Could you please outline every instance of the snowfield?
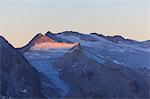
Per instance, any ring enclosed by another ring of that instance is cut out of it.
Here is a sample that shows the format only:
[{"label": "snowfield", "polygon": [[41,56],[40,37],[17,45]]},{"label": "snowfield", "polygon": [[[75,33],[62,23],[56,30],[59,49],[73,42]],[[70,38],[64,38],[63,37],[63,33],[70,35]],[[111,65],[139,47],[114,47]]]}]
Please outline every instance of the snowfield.
[{"label": "snowfield", "polygon": [[36,44],[29,49],[32,50],[43,50],[56,49],[56,50],[59,49],[66,49],[71,48],[77,45],[79,43],[72,44],[64,43],[50,42],[43,42],[45,43]]},{"label": "snowfield", "polygon": [[[150,49],[149,42],[139,42],[132,40],[125,39],[120,36],[105,36],[97,34],[84,34],[70,31],[66,31],[61,33],[55,34],[49,32],[44,35],[40,34],[35,36],[26,46],[22,48],[23,50],[21,51],[25,57],[36,70],[43,75],[41,80],[42,88],[46,88],[42,92],[46,97],[55,98],[99,98],[104,98],[123,97],[127,97],[135,99],[140,98],[147,98],[148,96],[149,81],[150,61]],[[22,93],[26,93],[26,89],[22,89]]]},{"label": "snowfield", "polygon": [[[55,56],[56,57],[52,57],[52,54],[50,54],[46,55],[46,53],[44,54],[40,52],[36,52],[36,54],[32,52],[31,53],[29,52],[24,54],[26,55],[25,56],[31,64],[31,65],[37,69],[37,70],[45,75],[57,89],[56,89],[61,97],[64,97],[65,95],[69,90],[69,85],[66,84],[65,81],[61,80],[59,77],[59,71],[52,66],[54,65],[52,65],[54,62],[55,60],[53,59],[57,57]],[[54,53],[56,53],[55,51]]]}]

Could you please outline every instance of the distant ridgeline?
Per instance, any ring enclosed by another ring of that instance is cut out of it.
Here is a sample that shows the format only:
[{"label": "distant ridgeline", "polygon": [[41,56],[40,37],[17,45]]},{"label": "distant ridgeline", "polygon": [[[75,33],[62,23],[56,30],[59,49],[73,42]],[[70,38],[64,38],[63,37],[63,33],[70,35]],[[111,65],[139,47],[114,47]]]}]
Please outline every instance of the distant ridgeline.
[{"label": "distant ridgeline", "polygon": [[149,79],[150,65],[149,61],[150,49],[150,40],[146,41],[140,42],[134,40],[126,39],[118,35],[114,36],[105,36],[101,34],[94,33],[88,34],[70,31],[66,31],[58,33],[52,33],[48,31],[45,35],[40,33],[35,36],[28,44],[20,48],[15,48],[10,44],[4,38],[0,36],[0,69],[1,67],[0,75],[1,91],[0,96],[4,98],[8,97],[15,98],[76,98],[74,99],[83,98],[102,99],[117,98],[142,99],[146,99],[150,98],[149,93],[150,86],[149,83]]}]

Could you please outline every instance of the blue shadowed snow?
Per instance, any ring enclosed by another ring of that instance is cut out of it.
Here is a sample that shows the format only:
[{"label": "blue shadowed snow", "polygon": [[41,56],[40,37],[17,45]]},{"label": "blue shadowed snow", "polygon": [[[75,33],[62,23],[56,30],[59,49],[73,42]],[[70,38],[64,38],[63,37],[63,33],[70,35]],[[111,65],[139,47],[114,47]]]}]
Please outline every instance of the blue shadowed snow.
[{"label": "blue shadowed snow", "polygon": [[33,59],[35,58],[31,59],[32,58],[28,59],[32,66],[34,66],[38,71],[44,73],[42,74],[46,74],[45,75],[57,89],[60,89],[58,91],[60,95],[60,96],[64,97],[65,95],[69,90],[69,86],[63,81],[59,78],[59,73],[54,67],[53,69],[52,63],[54,62],[49,59]]},{"label": "blue shadowed snow", "polygon": [[102,58],[97,55],[96,55],[93,53],[88,51],[84,51],[84,52],[86,55],[87,56],[97,62],[101,64],[104,64],[105,62]]}]

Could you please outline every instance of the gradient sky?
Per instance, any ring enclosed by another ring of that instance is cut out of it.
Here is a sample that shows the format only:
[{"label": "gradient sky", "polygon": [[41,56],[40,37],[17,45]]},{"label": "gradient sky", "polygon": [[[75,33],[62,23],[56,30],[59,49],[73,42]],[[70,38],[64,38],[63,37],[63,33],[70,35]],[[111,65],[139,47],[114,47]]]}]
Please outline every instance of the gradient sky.
[{"label": "gradient sky", "polygon": [[33,37],[35,35],[40,32],[41,33],[45,33],[46,31],[50,31],[55,33],[67,30],[77,31],[87,33],[95,32],[104,34],[105,35],[114,35],[118,34],[124,37],[141,41],[150,39],[150,0],[0,0],[0,35],[4,36],[10,43],[17,47],[22,46],[28,43]]}]

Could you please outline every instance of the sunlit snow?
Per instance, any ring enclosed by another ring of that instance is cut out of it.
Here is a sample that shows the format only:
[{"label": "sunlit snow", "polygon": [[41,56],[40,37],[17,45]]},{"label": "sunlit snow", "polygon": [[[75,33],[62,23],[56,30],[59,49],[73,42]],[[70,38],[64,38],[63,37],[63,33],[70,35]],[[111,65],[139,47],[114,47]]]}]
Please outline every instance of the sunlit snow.
[{"label": "sunlit snow", "polygon": [[31,48],[30,50],[42,50],[55,49],[62,49],[73,48],[71,47],[76,46],[77,43],[72,44],[68,43],[64,43],[52,42],[43,42],[45,43],[36,44],[32,47]]}]

